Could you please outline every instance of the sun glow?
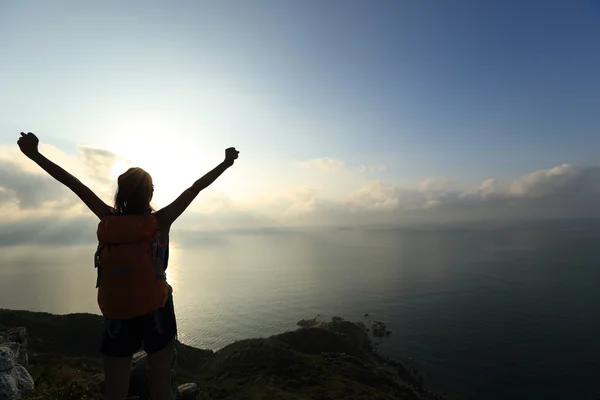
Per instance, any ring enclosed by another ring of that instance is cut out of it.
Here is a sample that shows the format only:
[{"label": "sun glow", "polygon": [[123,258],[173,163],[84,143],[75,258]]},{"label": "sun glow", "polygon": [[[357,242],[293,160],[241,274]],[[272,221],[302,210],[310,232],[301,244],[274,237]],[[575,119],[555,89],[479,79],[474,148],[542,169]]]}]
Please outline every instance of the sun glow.
[{"label": "sun glow", "polygon": [[111,178],[116,179],[125,171],[131,166],[131,164],[121,159],[118,159],[115,163],[111,169],[110,174]]},{"label": "sun glow", "polygon": [[187,180],[179,173],[179,164],[175,161],[168,160],[165,158],[160,158],[160,151],[147,149],[145,150],[134,147],[127,149],[123,148],[118,154],[124,158],[117,160],[110,171],[111,176],[115,179],[129,168],[134,167],[139,167],[147,171],[152,177],[155,188],[155,192],[153,202],[157,206],[162,207],[167,202],[174,199],[181,191],[192,183]]},{"label": "sun glow", "polygon": [[196,180],[216,166],[220,160],[221,154],[204,154],[209,152],[213,153],[212,149],[200,145],[202,138],[191,138],[183,136],[173,122],[165,118],[149,115],[135,117],[122,124],[118,130],[118,139],[111,144],[111,150],[119,156],[117,160],[111,169],[110,174],[114,179],[131,167],[139,167],[151,174],[155,188],[153,203],[158,208],[165,206]]}]

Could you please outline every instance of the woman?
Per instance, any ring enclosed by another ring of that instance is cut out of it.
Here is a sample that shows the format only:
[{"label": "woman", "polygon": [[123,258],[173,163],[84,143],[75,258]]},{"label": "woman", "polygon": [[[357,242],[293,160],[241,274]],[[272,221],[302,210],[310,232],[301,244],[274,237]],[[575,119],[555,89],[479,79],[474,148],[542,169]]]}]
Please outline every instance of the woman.
[{"label": "woman", "polygon": [[115,198],[114,207],[110,207],[75,177],[42,155],[38,150],[39,139],[33,134],[21,132],[18,144],[22,152],[54,178],[72,190],[100,220],[98,231],[99,246],[95,256],[98,269],[98,302],[105,319],[105,329],[102,336],[101,351],[104,357],[105,381],[105,400],[121,400],[126,398],[128,391],[132,357],[142,346],[148,354],[151,399],[172,399],[171,368],[177,328],[173,305],[172,289],[166,282],[165,270],[167,266],[169,233],[171,226],[201,191],[210,185],[227,169],[232,166],[239,153],[235,148],[226,148],[224,161],[197,181],[168,206],[154,213],[150,205],[154,190],[151,176],[140,168],[131,168],[118,178],[118,188]]}]

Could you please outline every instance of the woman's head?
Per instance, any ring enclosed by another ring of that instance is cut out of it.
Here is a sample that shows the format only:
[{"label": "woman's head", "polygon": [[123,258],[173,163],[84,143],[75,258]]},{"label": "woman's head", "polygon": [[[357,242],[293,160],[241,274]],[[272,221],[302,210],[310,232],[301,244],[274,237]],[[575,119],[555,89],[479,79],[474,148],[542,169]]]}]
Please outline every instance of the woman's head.
[{"label": "woman's head", "polygon": [[114,208],[116,213],[125,214],[142,214],[153,211],[149,203],[152,199],[154,190],[152,178],[146,171],[140,168],[131,168],[118,177],[118,187],[116,195]]}]

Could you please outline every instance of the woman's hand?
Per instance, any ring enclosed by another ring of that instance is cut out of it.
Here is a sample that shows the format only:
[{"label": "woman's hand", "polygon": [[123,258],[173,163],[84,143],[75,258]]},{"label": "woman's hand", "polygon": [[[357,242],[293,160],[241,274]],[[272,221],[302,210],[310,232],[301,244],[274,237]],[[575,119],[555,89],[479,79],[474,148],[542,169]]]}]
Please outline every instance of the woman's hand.
[{"label": "woman's hand", "polygon": [[26,134],[23,132],[21,132],[21,136],[18,140],[17,143],[20,149],[27,157],[32,158],[39,153],[38,148],[39,140],[36,135],[30,132]]},{"label": "woman's hand", "polygon": [[233,165],[235,159],[237,159],[239,154],[239,150],[238,152],[234,147],[230,147],[225,150],[225,160],[228,164]]},{"label": "woman's hand", "polygon": [[195,182],[170,204],[157,212],[156,216],[162,229],[168,230],[175,221],[187,208],[200,192],[209,186],[231,166],[238,157],[239,153],[233,146],[225,150],[225,160],[218,165]]},{"label": "woman's hand", "polygon": [[112,209],[101,200],[94,192],[72,175],[59,166],[40,154],[38,150],[39,139],[31,132],[27,133],[21,132],[21,136],[17,142],[20,149],[24,154],[37,164],[52,177],[72,190],[90,209],[99,219],[103,219],[107,215],[111,214]]}]

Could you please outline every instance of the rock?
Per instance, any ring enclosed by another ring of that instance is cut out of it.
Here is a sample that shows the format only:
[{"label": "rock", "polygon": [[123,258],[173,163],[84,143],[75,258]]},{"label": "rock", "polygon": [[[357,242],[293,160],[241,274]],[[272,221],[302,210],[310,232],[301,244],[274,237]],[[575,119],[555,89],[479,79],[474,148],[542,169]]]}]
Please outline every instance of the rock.
[{"label": "rock", "polygon": [[187,384],[183,384],[178,387],[179,399],[182,400],[196,400],[198,396],[199,392],[198,384],[194,383],[185,383]]},{"label": "rock", "polygon": [[18,388],[22,396],[32,393],[35,389],[35,387],[33,379],[27,370],[23,365],[16,365],[13,371],[13,376],[17,383]]},{"label": "rock", "polygon": [[[149,372],[148,357],[145,351],[140,351],[133,355],[132,366],[129,389],[129,396],[138,396],[140,400],[150,400],[149,389]],[[174,384],[177,372],[178,365],[177,364],[177,359],[178,355],[176,346],[174,350],[173,359],[171,369],[171,378],[173,385],[173,391],[175,398],[178,398],[178,389]]]},{"label": "rock", "polygon": [[387,330],[387,326],[383,322],[377,321],[375,321],[371,327],[373,336],[376,337],[380,338],[382,337],[391,335],[391,331]]},{"label": "rock", "polygon": [[340,333],[345,335],[351,340],[352,344],[361,349],[367,351],[370,349],[370,344],[366,326],[360,322],[355,324],[348,321],[340,320],[333,320],[333,318],[331,323],[325,325],[325,328],[330,330],[334,332]]},{"label": "rock", "polygon": [[0,346],[0,373],[13,371],[12,370],[16,364],[14,354],[8,346],[5,346],[6,342]]},{"label": "rock", "polygon": [[0,334],[0,400],[17,400],[34,391],[34,382],[26,367],[28,365],[27,348],[27,333],[25,328],[14,328]]},{"label": "rock", "polygon": [[22,327],[19,327],[8,330],[2,334],[8,339],[7,341],[15,343],[19,343],[22,350],[21,355],[16,358],[18,362],[23,365],[28,366],[28,359],[26,350],[28,342],[28,335],[26,329]]},{"label": "rock", "polygon": [[2,345],[4,345],[10,349],[14,356],[15,362],[18,363],[18,359],[20,358],[21,348],[21,344],[16,342],[6,342]]},{"label": "rock", "polygon": [[3,333],[3,336],[7,336],[10,341],[15,342],[21,343],[26,348],[28,335],[27,334],[26,328],[22,327],[16,327],[18,328],[13,328]]},{"label": "rock", "polygon": [[20,392],[16,381],[13,376],[9,373],[5,372],[0,372],[0,400],[18,400],[20,397]]},{"label": "rock", "polygon": [[149,370],[147,354],[143,351],[137,353],[133,356],[131,373],[130,377],[129,392],[129,396],[137,396],[141,399],[149,399]]},{"label": "rock", "polygon": [[308,320],[304,319],[303,319],[297,322],[297,325],[301,327],[310,327],[315,325],[318,323],[317,318],[313,318]]},{"label": "rock", "polygon": [[15,343],[20,345],[19,351],[15,355],[16,362],[27,367],[28,365],[28,357],[26,349],[28,342],[28,335],[26,329],[22,327],[16,327],[8,330],[0,334],[0,344],[12,343],[11,348],[17,347]]}]

